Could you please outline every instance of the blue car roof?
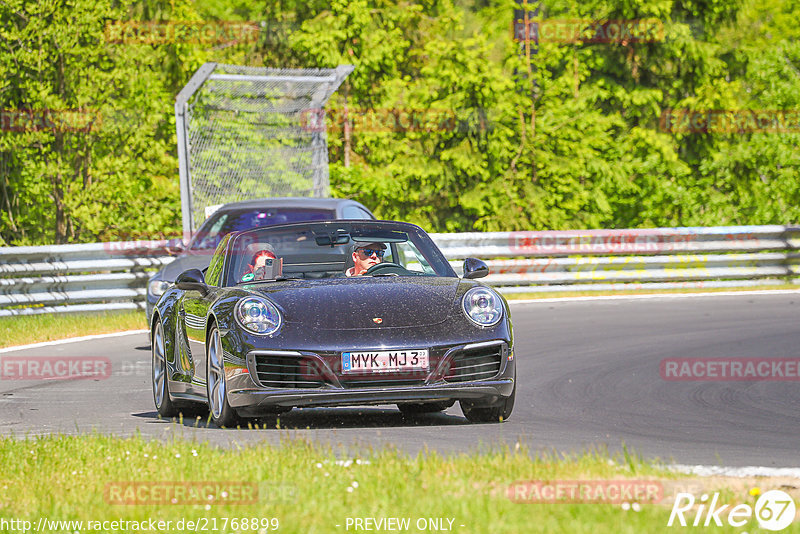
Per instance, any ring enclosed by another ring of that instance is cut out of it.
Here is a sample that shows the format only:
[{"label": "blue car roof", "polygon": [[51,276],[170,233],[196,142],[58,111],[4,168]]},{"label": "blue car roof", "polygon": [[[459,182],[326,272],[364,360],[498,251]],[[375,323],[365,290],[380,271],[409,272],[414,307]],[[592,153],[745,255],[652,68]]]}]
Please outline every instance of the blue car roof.
[{"label": "blue car roof", "polygon": [[216,211],[223,211],[252,208],[269,208],[288,207],[318,209],[326,209],[333,210],[340,206],[349,204],[359,206],[371,213],[372,212],[360,203],[356,201],[348,199],[330,198],[310,198],[288,197],[276,197],[274,198],[268,198],[235,202],[224,204]]}]

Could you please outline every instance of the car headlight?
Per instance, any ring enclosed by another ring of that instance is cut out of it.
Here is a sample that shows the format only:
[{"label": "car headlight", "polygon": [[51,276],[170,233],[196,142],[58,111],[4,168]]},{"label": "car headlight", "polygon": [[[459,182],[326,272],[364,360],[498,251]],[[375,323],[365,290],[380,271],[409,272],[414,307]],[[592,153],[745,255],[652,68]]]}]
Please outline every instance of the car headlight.
[{"label": "car headlight", "polygon": [[169,282],[161,280],[151,280],[148,285],[148,292],[151,296],[155,297],[159,297],[169,288],[170,284]]},{"label": "car headlight", "polygon": [[282,321],[281,315],[277,307],[267,300],[254,297],[248,297],[241,300],[237,303],[235,315],[239,324],[249,332],[261,335],[269,335],[274,333],[280,328]]},{"label": "car headlight", "polygon": [[468,290],[465,294],[462,301],[463,309],[465,313],[475,324],[485,327],[492,326],[498,323],[502,317],[503,313],[503,308],[501,300],[498,295],[489,289],[482,287],[475,287]]}]

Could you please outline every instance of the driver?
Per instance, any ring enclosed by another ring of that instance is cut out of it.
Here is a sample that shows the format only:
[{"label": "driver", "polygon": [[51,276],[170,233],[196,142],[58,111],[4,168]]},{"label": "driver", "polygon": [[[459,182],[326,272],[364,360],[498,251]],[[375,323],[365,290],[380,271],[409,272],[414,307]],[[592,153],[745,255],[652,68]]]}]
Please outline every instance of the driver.
[{"label": "driver", "polygon": [[348,277],[363,275],[369,268],[382,262],[386,251],[386,244],[378,242],[366,244],[359,244],[352,253],[352,257],[354,265],[345,271],[345,275]]}]

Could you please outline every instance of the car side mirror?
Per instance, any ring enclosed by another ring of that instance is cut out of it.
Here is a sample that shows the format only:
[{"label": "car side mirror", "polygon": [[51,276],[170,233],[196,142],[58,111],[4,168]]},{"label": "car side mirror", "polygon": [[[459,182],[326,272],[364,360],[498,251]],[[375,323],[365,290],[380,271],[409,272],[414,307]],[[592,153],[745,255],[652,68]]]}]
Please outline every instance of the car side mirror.
[{"label": "car side mirror", "polygon": [[489,269],[486,263],[481,260],[474,258],[466,258],[464,261],[463,270],[465,279],[473,279],[485,277],[489,274]]},{"label": "car side mirror", "polygon": [[180,254],[185,251],[186,247],[182,240],[176,238],[168,240],[166,244],[166,253],[170,256],[175,256]]},{"label": "car side mirror", "polygon": [[188,269],[180,274],[177,278],[175,284],[177,288],[184,290],[196,290],[205,295],[208,291],[208,287],[205,282],[203,274],[199,269]]}]

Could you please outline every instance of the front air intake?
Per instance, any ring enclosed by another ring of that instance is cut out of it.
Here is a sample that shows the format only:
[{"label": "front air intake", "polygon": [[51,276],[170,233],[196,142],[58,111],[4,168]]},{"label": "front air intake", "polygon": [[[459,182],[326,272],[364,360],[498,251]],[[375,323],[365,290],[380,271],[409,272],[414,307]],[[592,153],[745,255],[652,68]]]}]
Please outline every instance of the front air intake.
[{"label": "front air intake", "polygon": [[320,373],[317,363],[311,359],[300,357],[278,355],[256,354],[254,358],[256,377],[260,386],[270,388],[302,389],[307,388],[322,388],[327,386]]},{"label": "front air intake", "polygon": [[507,350],[505,344],[501,343],[486,346],[468,347],[459,351],[451,358],[449,368],[445,375],[445,381],[450,382],[465,382],[479,380],[490,379],[498,375],[501,369],[502,361]]}]

